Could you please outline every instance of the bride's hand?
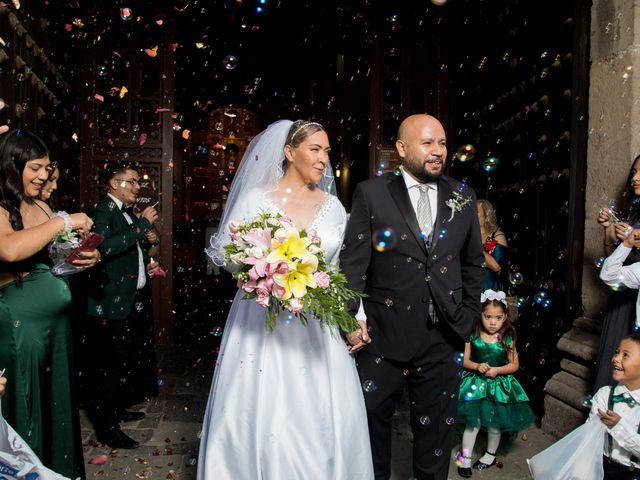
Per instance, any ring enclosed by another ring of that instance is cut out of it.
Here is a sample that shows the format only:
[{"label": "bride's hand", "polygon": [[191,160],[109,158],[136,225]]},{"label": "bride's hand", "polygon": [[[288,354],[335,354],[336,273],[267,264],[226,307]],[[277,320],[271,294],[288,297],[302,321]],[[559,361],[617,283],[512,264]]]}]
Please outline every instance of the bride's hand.
[{"label": "bride's hand", "polygon": [[347,347],[350,353],[354,353],[360,350],[370,343],[371,343],[371,339],[368,334],[367,325],[365,321],[359,320],[360,328],[347,334],[346,333]]}]

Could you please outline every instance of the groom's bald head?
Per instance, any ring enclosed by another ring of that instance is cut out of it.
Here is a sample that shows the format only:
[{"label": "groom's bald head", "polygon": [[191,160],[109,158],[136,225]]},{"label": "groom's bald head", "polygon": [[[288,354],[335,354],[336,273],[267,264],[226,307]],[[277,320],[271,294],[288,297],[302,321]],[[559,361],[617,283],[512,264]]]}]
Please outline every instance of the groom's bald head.
[{"label": "groom's bald head", "polygon": [[447,154],[446,137],[443,126],[435,117],[425,114],[418,114],[407,117],[401,124],[398,130],[398,137],[396,143],[396,148],[406,171],[419,182],[424,183],[437,180],[442,175]]}]

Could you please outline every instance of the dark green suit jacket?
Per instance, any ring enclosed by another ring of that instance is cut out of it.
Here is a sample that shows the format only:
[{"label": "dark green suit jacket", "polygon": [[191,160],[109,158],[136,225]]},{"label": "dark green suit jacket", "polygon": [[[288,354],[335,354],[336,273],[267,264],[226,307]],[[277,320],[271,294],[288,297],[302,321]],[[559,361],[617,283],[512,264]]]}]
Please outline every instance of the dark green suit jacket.
[{"label": "dark green suit jacket", "polygon": [[86,290],[87,294],[87,313],[93,316],[117,320],[122,320],[128,315],[133,305],[137,286],[139,265],[138,260],[139,255],[137,246],[140,241],[148,286],[149,278],[146,272],[146,266],[149,261],[146,250],[145,232],[151,228],[152,224],[145,218],[132,215],[133,224],[129,225],[125,217],[111,197],[105,196],[88,215],[94,220],[94,231],[104,236],[104,240],[99,248],[101,255],[101,262],[93,268],[88,269]]}]

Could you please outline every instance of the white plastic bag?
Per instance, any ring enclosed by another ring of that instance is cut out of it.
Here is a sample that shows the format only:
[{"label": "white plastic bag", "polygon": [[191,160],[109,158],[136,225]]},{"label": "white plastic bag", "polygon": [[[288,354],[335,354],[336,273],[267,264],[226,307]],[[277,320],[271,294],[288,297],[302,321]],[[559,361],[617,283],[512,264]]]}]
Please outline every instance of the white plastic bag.
[{"label": "white plastic bag", "polygon": [[49,255],[53,263],[52,273],[57,276],[74,274],[85,270],[85,268],[76,266],[66,262],[66,260],[73,251],[78,247],[80,243],[76,237],[69,241],[54,241],[49,246]]},{"label": "white plastic bag", "polygon": [[603,463],[604,442],[606,434],[606,427],[598,418],[586,422],[558,441],[532,458],[527,460],[531,475],[536,480],[602,480],[604,476]]},{"label": "white plastic bag", "polygon": [[0,478],[10,480],[70,480],[56,473],[44,466],[32,450],[7,422],[0,413]]}]

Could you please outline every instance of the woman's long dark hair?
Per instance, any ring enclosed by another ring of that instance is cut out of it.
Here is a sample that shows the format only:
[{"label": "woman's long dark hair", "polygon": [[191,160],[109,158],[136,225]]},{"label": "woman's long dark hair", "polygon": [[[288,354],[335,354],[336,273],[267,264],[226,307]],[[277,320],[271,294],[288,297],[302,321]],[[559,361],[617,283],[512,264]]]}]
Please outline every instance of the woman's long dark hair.
[{"label": "woman's long dark hair", "polygon": [[640,154],[634,158],[628,176],[620,207],[620,211],[622,215],[622,220],[626,223],[634,227],[640,226],[640,196],[635,195],[632,182],[634,166],[639,159],[640,161]]},{"label": "woman's long dark hair", "polygon": [[22,177],[25,166],[28,161],[49,156],[49,152],[43,141],[35,135],[27,131],[17,129],[0,136],[0,206],[8,211],[10,224],[15,231],[24,229],[20,211],[21,201],[32,202],[32,198],[25,198],[23,190],[23,182]]}]

